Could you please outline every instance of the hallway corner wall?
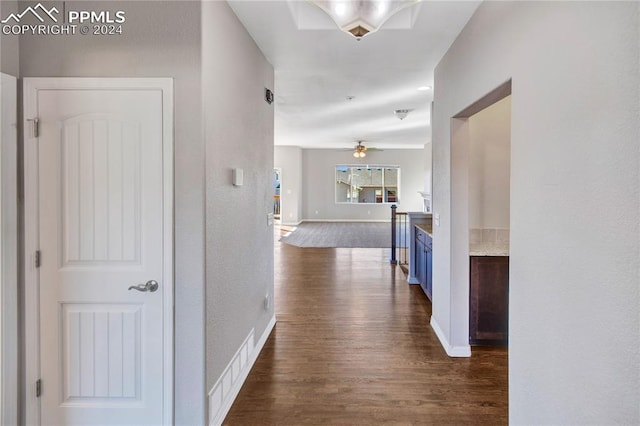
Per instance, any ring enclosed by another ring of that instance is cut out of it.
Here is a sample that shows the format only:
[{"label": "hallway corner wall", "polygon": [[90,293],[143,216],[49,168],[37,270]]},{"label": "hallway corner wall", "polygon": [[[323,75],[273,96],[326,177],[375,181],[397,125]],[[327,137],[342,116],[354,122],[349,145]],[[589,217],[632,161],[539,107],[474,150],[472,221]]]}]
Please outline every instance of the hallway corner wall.
[{"label": "hallway corner wall", "polygon": [[[268,214],[273,212],[274,128],[274,106],[264,101],[265,88],[274,90],[274,70],[226,2],[202,2],[202,63],[206,177],[206,389],[211,391],[242,346],[253,347],[244,343],[252,330],[256,340],[269,333],[274,314],[273,303],[265,303],[265,297],[273,301],[274,229],[268,222]],[[233,169],[243,169],[243,185],[233,185]]]},{"label": "hallway corner wall", "polygon": [[434,217],[439,216],[440,226],[434,226],[433,316],[452,345],[468,343],[468,275],[457,274],[469,261],[467,236],[452,226],[467,200],[451,197],[455,171],[451,169],[454,116],[506,82],[512,81],[509,308],[509,415],[511,424],[640,424],[640,352],[640,255],[640,152],[637,145],[640,138],[640,3],[633,2],[483,2],[436,68],[433,133],[434,183]]}]

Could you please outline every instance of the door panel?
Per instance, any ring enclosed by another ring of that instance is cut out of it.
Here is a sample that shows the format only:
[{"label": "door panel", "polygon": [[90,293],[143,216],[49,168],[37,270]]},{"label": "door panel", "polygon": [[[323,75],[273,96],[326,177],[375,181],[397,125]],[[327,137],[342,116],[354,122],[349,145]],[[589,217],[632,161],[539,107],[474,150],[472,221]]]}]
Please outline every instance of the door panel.
[{"label": "door panel", "polygon": [[136,335],[140,327],[142,306],[138,305],[102,305],[62,304],[62,372],[63,404],[72,403],[93,403],[97,399],[119,398],[122,403],[130,403],[139,402],[141,398],[141,379],[140,375],[141,351],[140,336]]},{"label": "door panel", "polygon": [[[37,97],[40,132],[38,144],[39,200],[39,239],[42,261],[40,272],[40,333],[42,393],[41,402],[41,424],[119,424],[164,424],[163,388],[166,382],[163,368],[165,314],[162,287],[172,279],[164,276],[163,123],[162,94],[161,90],[40,90]],[[160,292],[140,292],[128,288],[151,280],[159,282]]]},{"label": "door panel", "polygon": [[63,238],[64,265],[93,264],[139,262],[141,236],[140,221],[140,171],[142,167],[140,153],[140,123],[122,122],[113,116],[78,116],[63,123],[62,142]]}]

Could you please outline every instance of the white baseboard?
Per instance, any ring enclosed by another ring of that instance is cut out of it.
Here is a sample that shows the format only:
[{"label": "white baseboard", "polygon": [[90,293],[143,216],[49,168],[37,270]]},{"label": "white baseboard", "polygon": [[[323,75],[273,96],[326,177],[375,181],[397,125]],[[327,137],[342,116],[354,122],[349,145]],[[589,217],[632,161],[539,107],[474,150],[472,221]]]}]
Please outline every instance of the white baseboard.
[{"label": "white baseboard", "polygon": [[355,222],[378,223],[391,223],[390,219],[377,219],[379,220],[373,219],[368,220],[366,219],[304,219],[300,222]]},{"label": "white baseboard", "polygon": [[431,318],[430,324],[435,333],[446,352],[448,356],[453,357],[471,357],[471,349],[470,345],[458,346],[452,346],[449,342],[444,333],[438,324],[433,316]]},{"label": "white baseboard", "polygon": [[299,221],[297,222],[282,222],[281,225],[286,226],[296,226],[300,225],[303,221]]},{"label": "white baseboard", "polygon": [[229,411],[249,373],[259,355],[276,323],[275,314],[271,319],[260,339],[256,343],[254,330],[253,328],[236,353],[218,380],[209,392],[209,426],[216,426],[221,425]]}]

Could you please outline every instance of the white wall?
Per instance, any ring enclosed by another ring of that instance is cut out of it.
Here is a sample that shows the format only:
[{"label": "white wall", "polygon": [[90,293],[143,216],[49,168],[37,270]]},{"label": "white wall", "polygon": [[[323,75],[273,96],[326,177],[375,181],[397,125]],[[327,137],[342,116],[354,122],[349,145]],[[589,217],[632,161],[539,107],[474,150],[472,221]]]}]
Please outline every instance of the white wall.
[{"label": "white wall", "polygon": [[[267,226],[267,214],[272,212],[274,155],[274,106],[264,102],[264,88],[274,89],[273,69],[226,2],[204,2],[202,7],[203,31],[203,86],[206,150],[206,242],[207,246],[206,279],[207,390],[212,389],[253,328],[257,337],[263,335],[274,315],[273,304],[267,310],[262,303],[266,295],[273,297],[273,226]],[[236,167],[244,170],[244,185],[239,187],[232,186],[232,171]]]},{"label": "white wall", "polygon": [[455,132],[468,130],[450,118],[504,82],[512,78],[510,303],[509,370],[509,408],[511,424],[640,424],[640,273],[640,206],[639,53],[640,3],[634,2],[484,2],[436,68],[433,134],[434,178],[434,214],[440,216],[440,226],[434,228],[434,289],[433,318],[441,329],[443,338],[453,346],[468,342],[468,280],[453,273],[465,263],[465,237],[451,226],[460,209],[467,209],[465,200],[452,197],[451,143]]},{"label": "white wall", "polygon": [[429,209],[424,211],[432,212],[432,202],[433,198],[432,193],[433,193],[432,182],[432,142],[427,142],[424,147],[424,182],[422,191],[425,199],[423,199],[423,208]]},{"label": "white wall", "polygon": [[510,136],[511,106],[510,97],[507,97],[468,118],[469,134],[469,228],[488,229],[494,228],[509,229],[510,187]]},{"label": "white wall", "polygon": [[[19,58],[18,54],[19,50],[19,37],[8,36],[2,35],[0,38],[0,72],[2,72],[17,77],[19,74]],[[0,0],[0,19],[3,19],[12,13],[18,12],[17,0]]]},{"label": "white wall", "polygon": [[302,148],[293,146],[275,146],[274,151],[274,167],[282,169],[281,184],[281,213],[282,223],[292,225],[298,224],[302,218],[302,184],[303,180],[302,159]]},{"label": "white wall", "polygon": [[422,191],[427,194],[432,194],[432,143],[430,142],[425,144],[424,151],[424,183]]},{"label": "white wall", "polygon": [[423,190],[424,182],[424,155],[423,150],[417,149],[399,150],[387,149],[383,151],[369,151],[364,159],[358,159],[354,158],[351,151],[324,149],[304,149],[302,157],[303,183],[303,220],[390,220],[391,209],[389,204],[335,204],[335,166],[356,164],[367,165],[396,165],[401,167],[400,178],[400,200],[398,204],[398,211],[422,211],[422,199],[418,192]]},{"label": "white wall", "polygon": [[[19,371],[20,365],[18,308],[20,293],[20,287],[18,281],[18,216],[17,143],[18,132],[17,123],[17,82],[13,77],[19,76],[19,37],[9,37],[2,35],[0,39],[0,72],[7,74],[2,76],[0,95],[2,106],[0,114],[1,130],[1,182],[2,210],[0,214],[2,224],[1,239],[3,248],[1,250],[0,280],[2,294],[0,298],[1,324],[1,358],[0,422],[4,424],[18,424],[20,411],[18,394],[21,393]],[[18,10],[17,1],[3,0],[0,3],[0,16],[4,17]]]},{"label": "white wall", "polygon": [[[204,269],[204,148],[202,130],[201,80],[201,4],[192,1],[162,2],[135,1],[81,2],[66,1],[66,10],[123,10],[127,13],[124,34],[115,36],[26,36],[20,38],[20,77],[174,77],[175,121],[175,190],[174,194],[175,216],[175,424],[204,424],[205,420]],[[215,42],[210,41],[210,49],[223,48],[229,41],[222,39]],[[237,119],[229,121],[228,127],[244,125]],[[56,2],[58,9],[62,11],[62,2]],[[212,26],[218,18],[212,16]]]},{"label": "white wall", "polygon": [[1,73],[0,78],[0,136],[0,279],[0,379],[0,424],[18,424],[19,365],[18,314],[18,248],[17,145],[17,78]]}]

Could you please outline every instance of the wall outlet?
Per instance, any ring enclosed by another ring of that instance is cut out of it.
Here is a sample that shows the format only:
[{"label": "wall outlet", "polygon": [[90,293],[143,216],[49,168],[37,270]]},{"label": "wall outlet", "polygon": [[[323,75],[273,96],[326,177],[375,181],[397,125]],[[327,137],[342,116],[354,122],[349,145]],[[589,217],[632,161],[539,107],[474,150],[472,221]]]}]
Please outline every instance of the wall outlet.
[{"label": "wall outlet", "polygon": [[268,311],[271,307],[271,298],[270,294],[267,294],[264,299],[264,310]]}]

